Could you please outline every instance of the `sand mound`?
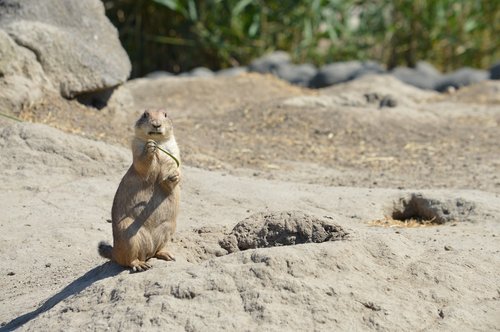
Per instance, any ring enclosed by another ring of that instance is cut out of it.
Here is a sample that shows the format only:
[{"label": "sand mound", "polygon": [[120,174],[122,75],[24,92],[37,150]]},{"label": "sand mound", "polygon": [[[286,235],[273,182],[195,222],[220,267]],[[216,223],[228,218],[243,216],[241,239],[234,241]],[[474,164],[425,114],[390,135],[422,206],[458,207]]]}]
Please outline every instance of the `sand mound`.
[{"label": "sand mound", "polygon": [[319,90],[319,95],[307,96],[306,95],[289,98],[283,101],[283,105],[297,107],[318,107],[323,108],[343,106],[352,107],[369,107],[373,108],[396,107],[405,107],[414,106],[431,98],[437,96],[437,93],[429,91],[422,90],[404,83],[390,75],[374,75],[370,74],[358,79]]},{"label": "sand mound", "polygon": [[398,99],[408,103],[419,103],[438,95],[436,92],[420,89],[402,82],[396,78],[390,75],[367,75],[356,80],[351,81],[334,86],[322,89],[320,91],[322,95],[337,95],[351,92],[349,93],[356,95],[360,93],[376,93],[380,95],[391,95]]},{"label": "sand mound", "polygon": [[231,252],[242,250],[309,243],[317,243],[340,240],[344,239],[348,233],[343,230],[342,227],[333,222],[331,217],[318,218],[304,213],[300,211],[286,211],[288,212],[258,213],[253,215],[238,223],[233,229],[230,234],[219,243],[223,248]]}]

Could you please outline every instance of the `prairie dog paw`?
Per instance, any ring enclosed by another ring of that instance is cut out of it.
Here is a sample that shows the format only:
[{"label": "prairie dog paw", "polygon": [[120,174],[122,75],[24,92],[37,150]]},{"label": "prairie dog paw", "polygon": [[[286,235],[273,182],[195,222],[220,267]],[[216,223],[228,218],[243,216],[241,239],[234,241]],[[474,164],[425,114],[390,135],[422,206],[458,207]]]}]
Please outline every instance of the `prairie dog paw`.
[{"label": "prairie dog paw", "polygon": [[157,146],[156,142],[152,140],[148,140],[145,147],[147,154],[153,154],[156,150]]},{"label": "prairie dog paw", "polygon": [[179,183],[180,179],[180,172],[177,170],[175,170],[172,174],[168,175],[165,180],[166,181],[170,182],[170,183],[175,185],[175,184]]}]

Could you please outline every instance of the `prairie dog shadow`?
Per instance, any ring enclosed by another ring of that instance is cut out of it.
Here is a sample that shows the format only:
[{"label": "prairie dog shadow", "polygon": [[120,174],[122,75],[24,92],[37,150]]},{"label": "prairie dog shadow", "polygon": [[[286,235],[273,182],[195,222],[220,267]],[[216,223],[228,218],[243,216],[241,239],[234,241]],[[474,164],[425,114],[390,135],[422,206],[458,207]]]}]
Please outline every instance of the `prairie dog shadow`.
[{"label": "prairie dog shadow", "polygon": [[60,291],[45,301],[40,307],[33,311],[22,315],[12,320],[4,326],[0,327],[0,331],[11,331],[18,328],[43,313],[49,310],[60,302],[71,296],[79,293],[91,285],[95,282],[117,275],[124,270],[123,267],[111,262],[107,262],[92,269],[77,279],[72,282]]}]

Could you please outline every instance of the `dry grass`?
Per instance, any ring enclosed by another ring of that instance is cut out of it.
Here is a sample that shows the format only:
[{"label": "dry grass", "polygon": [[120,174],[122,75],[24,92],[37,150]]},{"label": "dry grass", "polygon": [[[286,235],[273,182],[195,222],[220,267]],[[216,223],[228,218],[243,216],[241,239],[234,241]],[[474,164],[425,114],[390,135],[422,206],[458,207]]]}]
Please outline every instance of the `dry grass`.
[{"label": "dry grass", "polygon": [[381,227],[398,228],[414,228],[427,227],[439,225],[434,219],[429,220],[413,219],[404,220],[404,221],[394,219],[389,217],[385,217],[384,219],[379,219],[367,222],[371,226]]}]

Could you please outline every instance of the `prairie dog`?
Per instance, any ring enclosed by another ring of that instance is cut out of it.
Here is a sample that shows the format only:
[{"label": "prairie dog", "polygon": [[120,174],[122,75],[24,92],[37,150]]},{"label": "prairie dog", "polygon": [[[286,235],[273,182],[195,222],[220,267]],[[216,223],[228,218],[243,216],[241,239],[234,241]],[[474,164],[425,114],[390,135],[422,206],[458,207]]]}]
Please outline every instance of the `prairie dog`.
[{"label": "prairie dog", "polygon": [[152,266],[146,261],[152,257],[165,260],[175,260],[174,255],[166,248],[175,231],[180,197],[180,190],[179,183],[181,176],[180,170],[173,158],[160,150],[157,146],[169,152],[180,161],[180,152],[174,136],[172,123],[165,110],[146,110],[135,124],[135,136],[132,141],[133,163],[121,181],[114,198],[112,212],[113,246],[101,241],[97,249],[102,257],[110,259],[125,267],[129,267],[134,271],[144,271]]}]

